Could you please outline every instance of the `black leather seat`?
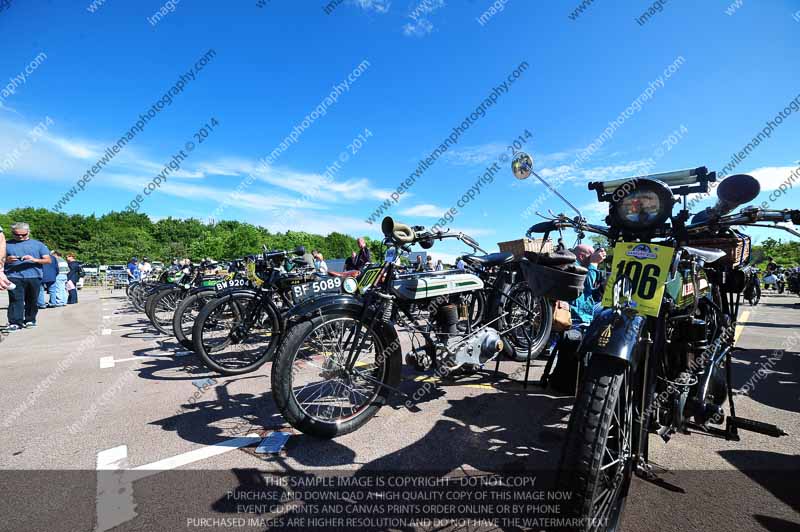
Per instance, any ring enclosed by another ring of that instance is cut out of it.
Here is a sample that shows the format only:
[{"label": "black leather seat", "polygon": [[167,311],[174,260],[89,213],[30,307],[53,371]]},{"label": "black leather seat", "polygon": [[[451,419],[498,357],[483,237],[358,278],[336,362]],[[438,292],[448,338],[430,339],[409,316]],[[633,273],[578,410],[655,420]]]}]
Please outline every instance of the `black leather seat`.
[{"label": "black leather seat", "polygon": [[511,262],[515,259],[513,253],[509,252],[499,252],[497,253],[493,253],[481,256],[473,255],[465,255],[463,258],[466,262],[484,267],[492,267]]}]

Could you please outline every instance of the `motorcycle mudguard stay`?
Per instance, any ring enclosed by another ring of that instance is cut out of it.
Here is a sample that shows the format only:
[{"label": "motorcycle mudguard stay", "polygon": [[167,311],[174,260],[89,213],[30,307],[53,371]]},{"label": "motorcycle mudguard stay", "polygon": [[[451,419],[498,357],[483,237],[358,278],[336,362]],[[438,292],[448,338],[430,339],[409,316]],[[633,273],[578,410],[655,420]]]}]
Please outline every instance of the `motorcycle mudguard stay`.
[{"label": "motorcycle mudguard stay", "polygon": [[591,352],[593,356],[602,355],[623,360],[635,370],[638,368],[643,349],[636,349],[647,321],[645,316],[622,313],[615,313],[610,307],[601,311],[592,321],[584,336],[581,348],[582,352]]},{"label": "motorcycle mudguard stay", "polygon": [[[351,294],[341,293],[337,294],[322,295],[292,308],[285,317],[287,328],[296,322],[306,320],[335,311],[347,310],[360,317],[364,310],[364,303],[360,298]],[[389,350],[389,359],[388,363],[389,377],[387,384],[393,387],[399,386],[401,380],[402,358],[402,351],[399,337],[393,326],[377,319],[375,323],[379,333],[383,338]],[[368,314],[367,321],[372,320]]]}]

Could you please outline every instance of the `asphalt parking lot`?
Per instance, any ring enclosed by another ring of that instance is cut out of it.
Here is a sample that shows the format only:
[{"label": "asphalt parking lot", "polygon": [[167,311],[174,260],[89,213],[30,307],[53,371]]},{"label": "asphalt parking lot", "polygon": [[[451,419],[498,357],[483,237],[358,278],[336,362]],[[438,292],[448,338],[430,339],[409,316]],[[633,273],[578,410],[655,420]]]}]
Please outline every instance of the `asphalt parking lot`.
[{"label": "asphalt parking lot", "polygon": [[[278,472],[461,471],[555,470],[572,398],[520,383],[522,363],[503,362],[499,378],[489,373],[451,385],[435,385],[410,410],[398,399],[358,431],[328,442],[293,433],[280,455],[257,454],[254,447],[267,432],[288,428],[276,411],[269,392],[269,366],[240,377],[219,378],[193,365],[193,357],[182,352],[174,340],[158,335],[141,315],[129,308],[123,293],[84,289],[79,305],[42,311],[37,328],[8,334],[0,345],[0,400],[3,410],[0,438],[0,469],[4,470],[1,530],[36,530],[46,523],[49,530],[130,530],[192,528],[189,517],[208,514],[228,486],[235,488],[246,471]],[[758,307],[744,307],[733,371],[736,388],[749,387],[749,394],[738,396],[737,415],[779,425],[790,435],[777,439],[742,431],[740,442],[728,442],[700,434],[678,435],[667,444],[652,436],[651,459],[664,469],[657,484],[635,480],[623,523],[624,530],[800,530],[800,495],[782,482],[800,474],[800,348],[786,340],[800,335],[800,299],[792,295],[766,296]],[[101,491],[97,471],[134,470],[133,493],[118,494],[134,501],[135,511],[103,514],[98,505]],[[425,377],[408,371],[402,389],[411,394],[426,382]],[[170,490],[157,479],[166,472],[186,472]],[[59,486],[59,495],[43,499],[42,486]],[[537,379],[545,362],[537,361],[530,378]],[[0,312],[5,313],[6,297],[0,295]],[[764,378],[751,379],[761,369]]]}]

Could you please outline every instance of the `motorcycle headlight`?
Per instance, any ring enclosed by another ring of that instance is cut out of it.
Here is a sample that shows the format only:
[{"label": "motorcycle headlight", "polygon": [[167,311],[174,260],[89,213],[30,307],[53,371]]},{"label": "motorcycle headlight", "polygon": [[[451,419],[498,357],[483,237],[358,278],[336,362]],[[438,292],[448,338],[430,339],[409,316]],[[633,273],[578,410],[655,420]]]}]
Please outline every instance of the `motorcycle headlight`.
[{"label": "motorcycle headlight", "polygon": [[670,188],[662,182],[650,179],[639,179],[629,181],[619,186],[612,194],[609,223],[616,225],[629,232],[635,233],[648,231],[655,227],[662,225],[671,216],[674,199]]},{"label": "motorcycle headlight", "polygon": [[343,283],[343,287],[345,292],[349,294],[355,293],[357,289],[357,281],[352,278],[346,278]]}]

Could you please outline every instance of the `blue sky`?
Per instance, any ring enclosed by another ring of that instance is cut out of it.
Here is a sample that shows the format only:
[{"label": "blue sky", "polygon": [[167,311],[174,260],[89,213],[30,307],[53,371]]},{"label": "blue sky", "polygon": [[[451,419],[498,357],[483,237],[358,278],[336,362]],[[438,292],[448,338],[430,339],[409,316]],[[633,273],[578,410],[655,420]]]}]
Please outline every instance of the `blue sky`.
[{"label": "blue sky", "polygon": [[[365,221],[394,189],[523,62],[529,66],[387,212],[405,222],[431,226],[480,178],[486,166],[500,160],[513,140],[529,130],[523,149],[533,154],[540,174],[559,181],[562,193],[597,221],[601,214],[586,181],[704,165],[718,171],[800,93],[800,18],[798,2],[744,0],[730,15],[731,1],[711,0],[702,4],[668,1],[642,25],[636,21],[653,3],[595,0],[572,20],[578,1],[345,0],[327,15],[324,1],[215,2],[105,1],[34,2],[0,1],[0,133],[0,212],[19,206],[52,207],[130,127],[211,49],[214,56],[62,210],[69,213],[101,213],[124,209],[190,141],[195,147],[159,189],[145,198],[140,209],[155,219],[168,216],[243,220],[278,230],[338,231],[379,237],[379,226]],[[523,214],[544,190],[536,182],[515,182],[505,161],[501,170],[455,218],[450,227],[470,233],[487,247],[522,236],[535,217]],[[792,111],[734,171],[753,173],[762,183],[762,201],[797,167],[800,112]],[[302,130],[295,142],[280,148],[281,142],[360,65],[359,75]],[[797,206],[797,190],[774,201],[777,208]],[[213,118],[218,124],[200,144],[194,135]],[[462,250],[456,244],[432,249],[446,257]],[[563,204],[551,197],[539,206],[563,211]],[[615,119],[618,125],[598,145],[597,140]],[[360,149],[348,146],[361,134]],[[338,160],[340,168],[323,175]]]}]

